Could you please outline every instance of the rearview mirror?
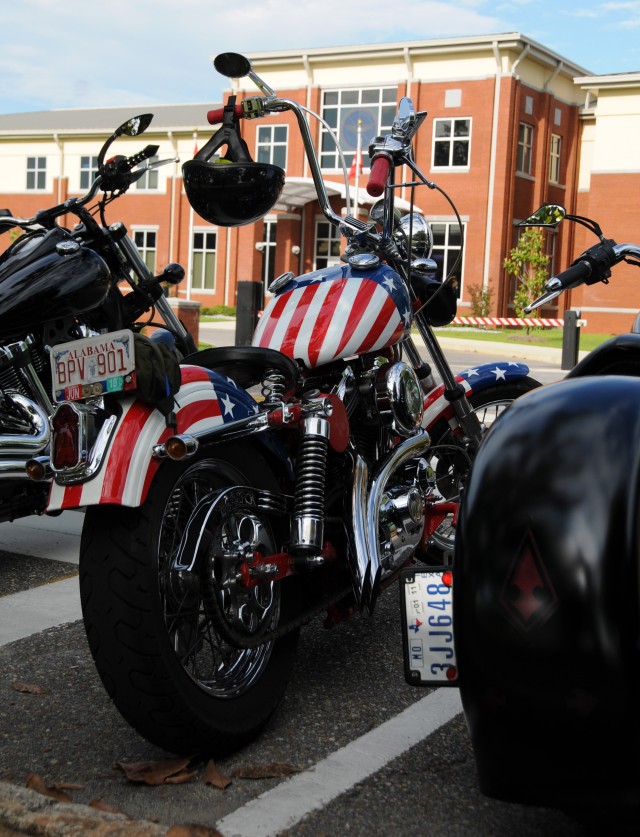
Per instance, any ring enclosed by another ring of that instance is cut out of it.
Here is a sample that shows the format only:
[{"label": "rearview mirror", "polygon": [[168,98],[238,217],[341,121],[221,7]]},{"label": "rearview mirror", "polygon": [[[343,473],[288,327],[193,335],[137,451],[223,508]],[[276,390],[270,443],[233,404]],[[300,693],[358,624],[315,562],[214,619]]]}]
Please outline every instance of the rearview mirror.
[{"label": "rearview mirror", "polygon": [[559,224],[566,216],[566,211],[563,206],[552,204],[543,204],[540,208],[527,218],[520,222],[517,226],[521,227],[528,226],[540,226],[556,228]]}]

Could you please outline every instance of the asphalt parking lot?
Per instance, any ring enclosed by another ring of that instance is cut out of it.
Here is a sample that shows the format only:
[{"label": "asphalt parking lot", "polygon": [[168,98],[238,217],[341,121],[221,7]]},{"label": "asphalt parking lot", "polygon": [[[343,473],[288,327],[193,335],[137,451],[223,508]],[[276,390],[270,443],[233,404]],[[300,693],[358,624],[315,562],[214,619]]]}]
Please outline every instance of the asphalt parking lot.
[{"label": "asphalt parking lot", "polygon": [[[0,836],[19,833],[66,837],[71,834],[202,835],[218,833],[226,837],[274,837],[278,835],[373,835],[478,837],[502,835],[573,837],[587,833],[583,827],[560,811],[509,804],[486,798],[479,791],[474,758],[457,689],[414,689],[404,682],[397,592],[394,588],[381,597],[373,617],[361,615],[328,631],[319,619],[303,628],[296,665],[281,707],[263,734],[253,743],[216,764],[225,788],[207,782],[207,765],[199,761],[187,765],[188,781],[153,784],[128,779],[126,768],[143,764],[157,769],[176,756],[153,747],[128,726],[111,703],[94,668],[83,630],[77,584],[79,536],[83,513],[67,512],[56,518],[42,517],[0,525]],[[556,365],[537,359],[552,380],[562,376]],[[56,802],[42,790],[68,796],[69,802]]]}]

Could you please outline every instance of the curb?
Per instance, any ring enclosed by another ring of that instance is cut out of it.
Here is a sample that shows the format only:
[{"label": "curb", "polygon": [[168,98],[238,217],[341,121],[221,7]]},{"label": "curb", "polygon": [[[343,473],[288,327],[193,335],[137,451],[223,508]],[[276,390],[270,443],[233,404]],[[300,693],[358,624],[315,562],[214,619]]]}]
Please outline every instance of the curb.
[{"label": "curb", "polygon": [[32,790],[0,780],[0,837],[10,837],[14,835],[30,835],[34,837],[117,837],[178,837],[191,834],[215,835],[220,833],[202,826],[191,826],[200,830],[192,831],[189,825],[165,826],[145,820],[134,820],[123,814],[104,811],[83,804],[61,802]]},{"label": "curb", "polygon": [[[436,334],[437,339],[443,349],[451,349],[495,356],[499,355],[502,360],[512,358],[530,360],[536,360],[560,366],[563,350],[537,346],[521,346],[516,344],[490,341],[483,341],[461,338],[444,337]],[[578,354],[579,360],[586,356],[589,352],[581,350]]]}]

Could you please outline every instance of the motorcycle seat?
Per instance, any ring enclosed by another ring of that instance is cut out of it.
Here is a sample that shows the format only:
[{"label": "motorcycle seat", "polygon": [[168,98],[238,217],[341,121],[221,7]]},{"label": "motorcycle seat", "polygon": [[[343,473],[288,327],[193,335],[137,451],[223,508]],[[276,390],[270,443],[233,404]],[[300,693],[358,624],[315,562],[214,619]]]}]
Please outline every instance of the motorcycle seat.
[{"label": "motorcycle seat", "polygon": [[262,382],[268,372],[275,371],[284,377],[284,390],[289,391],[295,387],[301,375],[301,370],[297,362],[277,350],[250,346],[225,346],[205,349],[187,356],[182,360],[182,364],[189,364],[207,368],[227,376],[244,389],[248,389]]}]

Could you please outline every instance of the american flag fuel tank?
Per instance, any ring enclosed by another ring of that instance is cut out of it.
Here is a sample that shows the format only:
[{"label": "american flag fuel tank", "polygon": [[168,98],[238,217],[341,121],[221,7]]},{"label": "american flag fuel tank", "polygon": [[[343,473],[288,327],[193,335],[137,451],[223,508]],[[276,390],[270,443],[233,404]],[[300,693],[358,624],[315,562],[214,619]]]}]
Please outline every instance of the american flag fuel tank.
[{"label": "american flag fuel tank", "polygon": [[277,350],[290,357],[299,360],[309,369],[340,359],[377,351],[396,343],[405,337],[411,327],[412,313],[408,291],[400,276],[385,264],[372,270],[356,271],[348,265],[335,265],[295,278],[270,300],[261,317],[253,338],[253,345]]}]

